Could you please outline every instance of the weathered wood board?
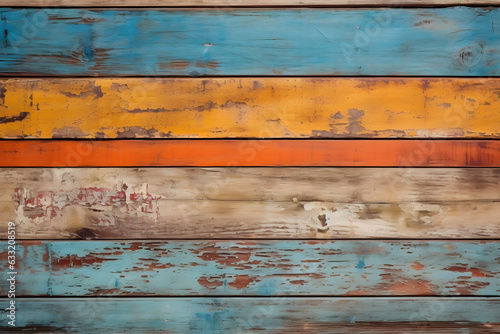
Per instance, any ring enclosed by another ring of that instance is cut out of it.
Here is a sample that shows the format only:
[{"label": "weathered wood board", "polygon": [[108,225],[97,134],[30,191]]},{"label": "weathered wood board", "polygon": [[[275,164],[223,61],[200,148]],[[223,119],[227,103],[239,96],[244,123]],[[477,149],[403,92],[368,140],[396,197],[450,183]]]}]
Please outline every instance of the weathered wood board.
[{"label": "weathered wood board", "polygon": [[49,79],[20,78],[0,80],[1,99],[0,138],[241,138],[316,138],[320,137],[335,138],[426,138],[500,138],[500,79],[426,78],[256,78],[175,79],[155,78],[111,78],[95,79],[73,78]]},{"label": "weathered wood board", "polygon": [[150,167],[181,167],[185,166],[210,167],[281,166],[300,167],[304,166],[341,167],[500,167],[500,141],[490,140],[391,140],[387,139],[373,140],[330,140],[322,139],[300,140],[287,139],[269,140],[237,140],[223,139],[219,140],[201,139],[197,140],[175,139],[153,140],[125,140],[84,141],[72,140],[0,140],[0,167],[133,167],[137,166]]},{"label": "weathered wood board", "polygon": [[[353,296],[400,296],[445,295],[500,296],[500,243],[493,241],[370,241],[366,240],[342,241],[221,241],[178,241],[124,242],[102,241],[25,241],[18,244],[16,296],[94,296],[98,295],[177,296],[241,295],[248,296]],[[8,262],[3,261],[4,283],[8,277]],[[8,285],[4,284],[0,289],[2,296],[8,293]],[[6,261],[8,252],[4,251],[0,257]],[[2,248],[7,250],[7,242],[2,242]]]},{"label": "weathered wood board", "polygon": [[[17,223],[16,331],[87,333],[461,333],[500,333],[500,144],[500,33],[499,0],[353,0],[234,1],[218,0],[71,0],[3,0],[0,15],[0,139],[0,165],[0,174],[0,226],[2,275],[1,294],[8,292],[6,223]],[[231,7],[331,6],[398,6],[400,8],[235,8]],[[493,7],[403,8],[399,6],[497,5]],[[113,9],[51,8],[47,6],[126,7]],[[8,299],[0,299],[2,319],[6,320]],[[9,333],[13,329],[1,321],[0,332]],[[147,6],[181,6],[198,8],[151,8]],[[112,168],[56,168],[58,167],[116,167]],[[354,78],[346,76],[380,76],[376,78]]]},{"label": "weathered wood board", "polygon": [[264,0],[183,0],[179,1],[175,0],[2,0],[2,6],[43,7],[150,7],[168,6],[175,7],[222,6],[238,7],[243,6],[256,6],[260,7],[273,6],[348,6],[352,7],[361,6],[413,6],[456,5],[499,5],[498,0]]},{"label": "weathered wood board", "polygon": [[[20,298],[15,302],[18,307],[17,329],[33,330],[35,328],[50,331],[62,330],[72,333],[89,333],[104,332],[119,333],[133,331],[145,333],[167,332],[172,333],[284,333],[403,333],[494,333],[500,329],[498,318],[500,310],[500,298],[372,298],[360,297],[356,298],[157,298],[80,298],[46,299]],[[2,313],[6,314],[7,301],[2,299]]]},{"label": "weathered wood board", "polygon": [[7,222],[12,221],[16,223],[17,238],[26,239],[163,239],[204,238],[220,239],[245,238],[283,239],[336,238],[497,238],[500,234],[500,169],[404,168],[198,168],[87,168],[71,169],[50,168],[36,169],[25,168],[21,169],[0,169],[0,238],[7,239]]},{"label": "weathered wood board", "polygon": [[177,9],[142,10],[28,9],[0,8],[0,31],[4,31],[1,49],[0,75],[84,76],[88,75],[189,76],[211,75],[230,76],[378,75],[417,76],[495,76],[500,74],[498,55],[500,51],[500,34],[494,28],[500,24],[500,8],[451,7],[445,8],[327,9]]}]

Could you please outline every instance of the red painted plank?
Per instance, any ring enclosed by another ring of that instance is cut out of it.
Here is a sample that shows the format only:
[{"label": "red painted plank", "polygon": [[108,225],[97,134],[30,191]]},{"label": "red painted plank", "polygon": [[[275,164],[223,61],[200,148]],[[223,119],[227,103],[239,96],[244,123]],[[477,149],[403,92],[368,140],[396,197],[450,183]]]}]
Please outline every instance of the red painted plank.
[{"label": "red painted plank", "polygon": [[82,166],[101,167],[166,166],[321,166],[426,167],[500,167],[500,141],[486,140],[296,140],[116,140],[94,141],[56,140],[10,140],[0,141],[0,167],[77,167]]}]

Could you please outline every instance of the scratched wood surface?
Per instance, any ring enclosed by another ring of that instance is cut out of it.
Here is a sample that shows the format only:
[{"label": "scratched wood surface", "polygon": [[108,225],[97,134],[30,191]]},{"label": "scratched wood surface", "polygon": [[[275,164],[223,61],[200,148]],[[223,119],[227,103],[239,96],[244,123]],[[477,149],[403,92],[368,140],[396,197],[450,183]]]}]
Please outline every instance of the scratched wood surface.
[{"label": "scratched wood surface", "polygon": [[385,138],[389,137],[406,138],[438,137],[459,138],[500,138],[500,97],[500,80],[496,79],[365,78],[254,78],[173,79],[131,78],[76,79],[72,78],[50,79],[0,79],[0,105],[3,109],[0,119],[0,138],[7,138],[247,138],[315,138],[320,137],[339,138],[362,137]]},{"label": "scratched wood surface", "polygon": [[402,6],[415,5],[422,6],[445,5],[499,5],[498,0],[349,0],[264,0],[184,0],[180,1],[176,0],[78,0],[2,0],[2,6],[43,7],[124,7],[128,6],[139,7],[171,6],[176,7],[219,6],[228,6],[232,7],[247,6],[256,6],[260,7],[273,6],[348,6],[352,7],[359,6]]},{"label": "scratched wood surface", "polygon": [[140,168],[81,168],[77,169],[41,168],[0,169],[0,238],[7,239],[7,221],[16,222],[16,238],[29,239],[168,239],[197,238],[226,239],[241,238],[290,239],[325,238],[497,238],[500,233],[500,202],[500,169],[406,168]]},{"label": "scratched wood surface", "polygon": [[[392,298],[388,297],[374,298],[359,297],[355,298],[192,298],[79,298],[49,299],[19,298],[16,302],[19,308],[18,329],[32,330],[36,328],[57,331],[61,330],[73,333],[119,332],[128,331],[133,328],[144,333],[157,333],[161,331],[175,333],[299,333],[400,333],[404,332],[419,333],[493,333],[499,330],[498,316],[500,305],[500,298],[466,298],[462,297],[444,298]],[[1,299],[2,307],[1,312],[5,315],[6,299]]]},{"label": "scratched wood surface", "polygon": [[[110,241],[26,241],[18,243],[18,268],[16,296],[88,296],[111,295],[158,296],[218,295],[271,296],[301,295],[306,296],[360,296],[447,295],[500,296],[500,243],[493,241],[358,241],[236,241],[196,241],[185,241],[116,242]],[[9,264],[3,261],[4,283],[8,277]],[[6,295],[9,287],[5,283],[0,289],[1,295]],[[4,251],[0,256],[6,261],[8,251]],[[2,241],[3,249],[7,249],[7,243]]]},{"label": "scratched wood surface", "polygon": [[0,140],[0,167],[132,167],[139,166],[148,167],[159,166],[172,167],[195,166],[199,167],[270,166],[299,167],[303,166],[364,167],[500,167],[500,141],[492,140],[392,140],[388,139],[372,140],[331,140],[323,139],[301,140],[286,139],[268,140],[236,140],[222,139],[218,140],[202,139],[193,140],[173,139],[155,140],[128,139],[122,140],[87,141],[69,140]]},{"label": "scratched wood surface", "polygon": [[[109,0],[3,0],[2,6],[41,6],[46,8],[0,8],[0,76],[9,77],[0,80],[0,138],[15,139],[0,141],[0,167],[51,167],[47,168],[0,168],[0,238],[6,239],[6,221],[16,221],[18,243],[16,330],[77,333],[249,333],[500,333],[500,242],[500,183],[499,98],[500,50],[500,10],[498,0],[354,0],[269,0],[235,0]],[[108,8],[94,9],[46,7],[253,6],[440,6],[453,5],[494,5],[498,7],[398,8]],[[7,295],[7,243],[2,240],[0,294]],[[230,140],[226,138],[304,138],[309,140]],[[323,168],[244,168],[240,166],[315,166]],[[316,78],[312,76],[380,76],[376,78]],[[459,140],[404,140],[400,138],[451,138]],[[8,299],[2,298],[1,312],[4,320]],[[131,140],[80,141],[75,139],[135,139]],[[215,166],[240,168],[188,168],[184,166]],[[11,328],[1,321],[0,332],[9,333]],[[386,168],[331,168],[327,166],[382,167]],[[135,168],[53,168],[62,167],[131,167]],[[375,138],[371,140],[345,140],[341,138]],[[449,167],[445,168],[390,168],[386,167]],[[475,169],[450,167],[496,167]]]},{"label": "scratched wood surface", "polygon": [[496,8],[451,7],[447,8],[336,9],[220,9],[96,10],[47,8],[43,10],[6,8],[0,10],[0,29],[3,33],[0,75],[30,75],[61,76],[88,75],[189,76],[212,75],[222,76],[255,75],[273,76],[286,75],[386,75],[445,76],[494,76],[499,74],[500,66],[497,55],[500,51],[500,35],[494,31],[500,20],[500,10]]}]

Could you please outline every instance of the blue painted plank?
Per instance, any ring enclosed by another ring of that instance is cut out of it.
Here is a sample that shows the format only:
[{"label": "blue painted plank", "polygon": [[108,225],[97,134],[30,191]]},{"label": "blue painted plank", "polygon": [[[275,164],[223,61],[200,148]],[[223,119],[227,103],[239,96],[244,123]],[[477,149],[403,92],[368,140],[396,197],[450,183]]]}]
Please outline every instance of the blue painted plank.
[{"label": "blue painted plank", "polygon": [[[500,296],[500,268],[497,264],[500,253],[500,243],[495,241],[303,241],[297,240],[275,241],[180,241],[162,242],[65,241],[43,242],[24,241],[19,244],[18,259],[19,270],[17,292],[19,296],[143,295],[181,296],[186,295],[206,296],[215,295],[273,296],[296,295],[340,296],[361,295],[395,296],[402,295],[457,295]],[[6,294],[8,288],[5,277],[0,286],[2,294]],[[8,272],[7,263],[3,264],[4,276]]]},{"label": "blue painted plank", "polygon": [[[191,298],[86,298],[42,299],[20,298],[16,300],[16,330],[22,330],[79,333],[237,333],[391,333],[497,333],[500,328],[500,298],[363,298]],[[3,334],[9,328],[6,319],[8,300],[4,298],[0,300],[3,321],[0,325]]]},{"label": "blue painted plank", "polygon": [[137,10],[34,9],[0,9],[0,24],[3,40],[0,44],[0,70],[1,74],[60,75],[163,75],[167,76],[234,75],[404,75],[427,76],[492,76],[500,74],[500,8],[451,7],[447,8],[339,9],[253,9]]}]

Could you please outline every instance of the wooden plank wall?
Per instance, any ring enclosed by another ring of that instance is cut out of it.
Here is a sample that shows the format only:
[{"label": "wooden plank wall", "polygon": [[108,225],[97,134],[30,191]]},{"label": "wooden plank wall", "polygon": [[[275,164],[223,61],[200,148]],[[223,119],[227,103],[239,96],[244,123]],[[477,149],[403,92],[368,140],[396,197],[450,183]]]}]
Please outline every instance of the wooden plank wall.
[{"label": "wooden plank wall", "polygon": [[500,51],[500,38],[494,28],[500,12],[497,8],[450,7],[440,8],[353,9],[349,8],[301,9],[274,8],[262,9],[180,9],[134,10],[114,9],[106,10],[49,8],[42,10],[1,9],[0,29],[3,33],[4,58],[0,66],[2,75],[57,75],[64,76],[79,75],[148,76],[152,75],[185,76],[260,76],[279,75],[283,76],[366,75],[385,76],[389,75],[412,76],[486,76],[498,74],[500,67],[497,56]]},{"label": "wooden plank wall", "polygon": [[[2,0],[0,10],[0,208],[2,334],[22,331],[53,333],[500,333],[500,3],[496,0],[248,0]],[[10,281],[9,222],[16,224],[16,327],[8,325]]]}]

